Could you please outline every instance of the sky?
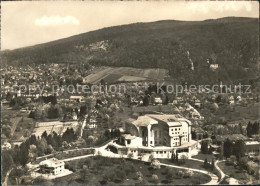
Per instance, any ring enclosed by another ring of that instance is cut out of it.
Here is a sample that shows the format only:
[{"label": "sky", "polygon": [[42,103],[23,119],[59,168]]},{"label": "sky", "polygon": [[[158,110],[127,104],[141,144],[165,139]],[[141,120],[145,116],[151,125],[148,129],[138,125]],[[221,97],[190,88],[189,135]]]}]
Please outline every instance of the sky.
[{"label": "sky", "polygon": [[161,20],[181,20],[198,21],[208,19],[213,19],[230,16],[245,17],[259,17],[259,3],[256,1],[194,1],[154,1],[150,2],[144,1],[123,1],[36,1],[11,1],[7,2],[1,2],[1,50],[19,48],[47,42],[83,33],[90,31],[112,26],[141,22],[151,22]]}]

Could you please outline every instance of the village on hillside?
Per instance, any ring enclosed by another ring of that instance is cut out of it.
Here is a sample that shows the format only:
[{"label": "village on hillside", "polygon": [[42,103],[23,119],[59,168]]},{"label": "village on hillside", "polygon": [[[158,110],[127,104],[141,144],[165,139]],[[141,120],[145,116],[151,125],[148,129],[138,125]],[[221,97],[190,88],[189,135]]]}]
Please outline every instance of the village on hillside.
[{"label": "village on hillside", "polygon": [[[259,98],[257,93],[246,94],[236,93],[230,94],[220,93],[221,84],[218,88],[218,92],[205,93],[206,89],[196,93],[185,91],[178,95],[156,91],[156,85],[153,80],[149,82],[137,81],[109,82],[103,79],[98,82],[102,85],[125,85],[127,92],[80,92],[76,90],[66,91],[67,85],[73,84],[77,87],[83,86],[85,77],[91,78],[99,67],[70,64],[53,64],[49,65],[27,66],[18,68],[10,66],[2,69],[2,125],[2,144],[3,172],[9,184],[29,184],[46,181],[55,183],[64,180],[72,182],[83,182],[108,184],[119,183],[131,184],[136,183],[177,183],[176,180],[185,183],[199,184],[204,183],[256,183],[259,175],[259,122],[258,118]],[[97,166],[108,158],[125,158],[124,166],[119,168],[123,163],[115,159],[113,167],[115,176],[106,171],[108,165],[104,164],[103,171],[97,170]],[[143,165],[148,167],[148,172],[135,166],[137,160],[151,163]],[[122,176],[117,175],[120,168]],[[96,173],[100,175],[97,177],[91,176]],[[172,171],[170,167],[178,168]],[[165,176],[159,176],[160,171]],[[138,89],[133,85],[138,84]],[[95,84],[89,84],[90,88]],[[55,91],[52,87],[58,87]],[[24,83],[28,86],[23,88]],[[45,88],[40,89],[40,85]],[[139,175],[134,175],[136,171]],[[146,177],[146,173],[151,175]]]}]

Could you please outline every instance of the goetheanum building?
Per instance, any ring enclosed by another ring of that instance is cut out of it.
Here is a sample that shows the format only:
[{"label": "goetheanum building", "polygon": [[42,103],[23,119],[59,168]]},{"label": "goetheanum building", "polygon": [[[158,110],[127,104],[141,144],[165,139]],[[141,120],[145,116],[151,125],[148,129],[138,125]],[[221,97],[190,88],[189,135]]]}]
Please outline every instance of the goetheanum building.
[{"label": "goetheanum building", "polygon": [[125,124],[125,130],[128,134],[123,135],[117,142],[117,144],[114,143],[113,146],[117,149],[118,153],[127,154],[131,152],[136,155],[140,155],[143,153],[147,153],[151,154],[156,158],[170,158],[172,153],[180,153],[184,154],[188,157],[193,154],[197,154],[197,142],[191,139],[191,122],[179,115],[153,114],[146,114],[148,115],[140,116],[136,119],[129,118]]}]

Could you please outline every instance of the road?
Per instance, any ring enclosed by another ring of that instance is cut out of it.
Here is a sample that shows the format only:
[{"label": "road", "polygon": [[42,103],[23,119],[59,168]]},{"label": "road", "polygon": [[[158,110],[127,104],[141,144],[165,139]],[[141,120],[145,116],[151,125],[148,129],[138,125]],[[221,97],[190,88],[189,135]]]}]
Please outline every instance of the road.
[{"label": "road", "polygon": [[22,117],[15,117],[13,118],[12,119],[11,117],[10,122],[13,123],[12,128],[11,135],[12,137],[16,129],[19,122],[21,121]]},{"label": "road", "polygon": [[226,161],[224,160],[220,161],[216,161],[215,164],[216,169],[220,172],[221,177],[219,181],[221,183],[225,177],[226,176],[224,172],[219,168],[218,163]]},{"label": "road", "polygon": [[5,179],[2,185],[5,186],[7,186],[8,179],[9,175],[13,169],[12,167],[7,173],[5,177]]}]

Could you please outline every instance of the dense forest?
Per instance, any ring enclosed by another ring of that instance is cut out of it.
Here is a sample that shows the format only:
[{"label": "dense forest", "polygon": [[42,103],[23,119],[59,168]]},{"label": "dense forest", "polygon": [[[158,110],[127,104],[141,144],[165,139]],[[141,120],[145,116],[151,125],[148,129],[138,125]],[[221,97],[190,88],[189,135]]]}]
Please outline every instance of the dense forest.
[{"label": "dense forest", "polygon": [[[17,65],[48,63],[88,63],[97,66],[123,66],[141,68],[164,68],[169,70],[171,78],[186,82],[209,83],[215,83],[219,81],[236,83],[237,82],[247,83],[250,80],[257,79],[258,69],[258,19],[254,18],[227,17],[219,19],[200,21],[178,21],[170,20],[147,23],[138,23],[106,28],[43,44],[19,49],[2,51],[2,64]],[[211,63],[218,64],[219,68],[213,72],[209,67]]]}]

